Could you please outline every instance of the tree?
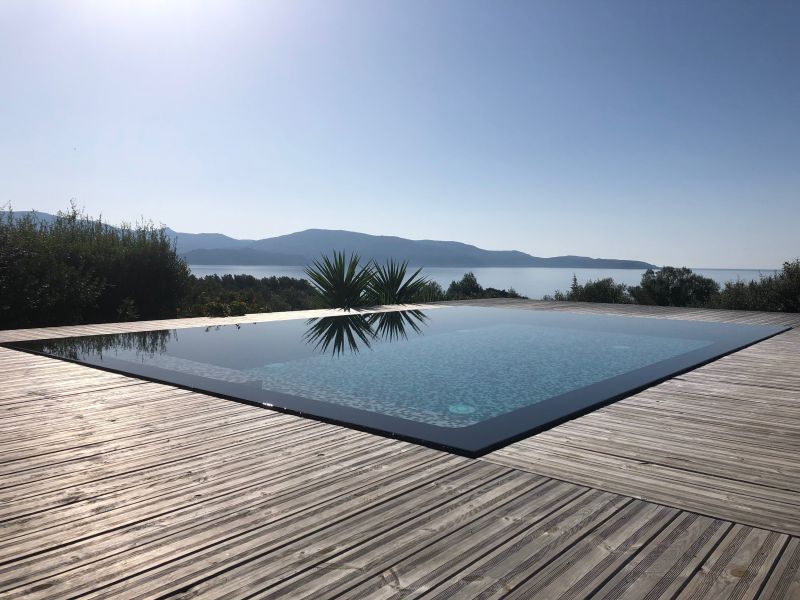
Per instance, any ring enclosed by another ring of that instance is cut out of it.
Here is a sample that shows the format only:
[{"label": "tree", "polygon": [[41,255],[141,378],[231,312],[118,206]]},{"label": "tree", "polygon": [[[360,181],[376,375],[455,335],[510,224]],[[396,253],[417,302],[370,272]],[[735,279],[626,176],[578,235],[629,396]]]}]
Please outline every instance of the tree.
[{"label": "tree", "polygon": [[473,272],[467,272],[460,281],[452,281],[448,289],[447,294],[447,299],[460,299],[479,298],[483,296],[484,291],[483,287],[479,284],[476,277]]},{"label": "tree", "polygon": [[630,287],[628,291],[636,303],[642,304],[666,306],[695,307],[705,306],[712,302],[719,293],[719,284],[712,279],[695,274],[690,268],[664,267],[657,271],[648,269],[643,275],[639,286]]}]

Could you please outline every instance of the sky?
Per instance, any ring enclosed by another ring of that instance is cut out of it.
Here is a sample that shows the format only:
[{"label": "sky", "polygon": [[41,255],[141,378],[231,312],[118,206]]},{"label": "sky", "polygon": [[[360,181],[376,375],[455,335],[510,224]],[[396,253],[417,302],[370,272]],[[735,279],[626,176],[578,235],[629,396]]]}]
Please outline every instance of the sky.
[{"label": "sky", "polygon": [[112,224],[144,218],[187,232],[221,232],[238,238],[262,238],[310,228],[342,229],[418,239],[458,240],[490,249],[518,249],[541,257],[570,254],[715,268],[772,268],[800,254],[800,3],[792,1],[472,1],[236,1],[80,0],[52,2],[6,0],[0,3],[0,205],[54,212],[68,208],[70,200]]}]

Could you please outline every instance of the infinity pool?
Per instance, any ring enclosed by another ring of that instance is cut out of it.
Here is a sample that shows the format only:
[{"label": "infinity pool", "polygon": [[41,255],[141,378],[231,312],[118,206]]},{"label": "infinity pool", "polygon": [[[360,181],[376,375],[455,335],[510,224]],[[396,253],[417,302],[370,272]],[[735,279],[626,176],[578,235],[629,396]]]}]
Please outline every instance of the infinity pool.
[{"label": "infinity pool", "polygon": [[31,341],[7,346],[193,389],[474,456],[506,444],[784,330],[773,327],[631,317],[597,316],[558,311],[473,307],[442,307],[424,311],[395,311],[383,313],[357,313],[327,318]]}]

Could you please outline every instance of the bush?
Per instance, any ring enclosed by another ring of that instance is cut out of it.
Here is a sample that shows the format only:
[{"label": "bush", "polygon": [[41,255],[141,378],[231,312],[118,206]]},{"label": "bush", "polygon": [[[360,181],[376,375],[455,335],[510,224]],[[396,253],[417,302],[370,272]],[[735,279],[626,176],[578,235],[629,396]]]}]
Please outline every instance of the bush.
[{"label": "bush", "polygon": [[214,317],[226,317],[230,316],[230,309],[228,304],[221,302],[213,301],[205,304],[203,311],[203,316]]},{"label": "bush", "polygon": [[612,278],[599,279],[595,281],[589,280],[583,285],[579,284],[575,275],[573,275],[573,279],[570,289],[565,293],[557,290],[552,297],[547,296],[543,299],[550,300],[609,303],[631,303],[632,300],[628,292],[627,286],[623,284],[616,284]]},{"label": "bush", "polygon": [[664,267],[658,271],[648,270],[643,274],[640,285],[628,288],[628,291],[637,304],[684,307],[701,307],[712,303],[719,292],[719,284],[712,279],[695,274],[688,268]]},{"label": "bush", "polygon": [[433,302],[445,300],[445,292],[440,284],[429,279],[422,287],[414,300],[416,302]]},{"label": "bush", "polygon": [[699,307],[776,312],[800,312],[800,259],[784,263],[782,271],[769,276],[762,275],[759,281],[744,282],[740,281],[726,283],[721,290],[719,284],[708,278],[696,274],[687,268],[665,267],[657,272],[649,270],[644,273],[640,285],[630,287],[615,283],[611,278],[579,284],[575,275],[569,292],[556,291],[553,296],[544,296],[545,300],[600,302],[632,302],[642,304],[685,307]]},{"label": "bush", "polygon": [[236,301],[232,302],[228,305],[230,316],[243,316],[248,312],[246,303],[241,301]]},{"label": "bush", "polygon": [[467,272],[460,281],[452,281],[446,293],[447,300],[453,300],[479,298],[483,297],[484,289],[478,282],[476,277],[473,272]]},{"label": "bush", "polygon": [[313,288],[307,280],[288,277],[267,277],[259,279],[249,275],[210,275],[200,278],[190,276],[189,294],[179,312],[180,316],[231,316],[262,312],[269,312],[320,308],[324,305],[317,297]]},{"label": "bush", "polygon": [[148,223],[133,226],[111,227],[73,207],[65,213],[60,212],[52,225],[39,221],[31,213],[19,219],[10,211],[0,212],[0,329],[140,319],[157,319],[175,317],[188,289],[189,270],[163,229]]},{"label": "bush", "polygon": [[738,281],[726,283],[719,295],[715,304],[720,308],[736,310],[752,310],[786,312],[800,312],[800,258],[793,261],[784,263],[782,271],[768,276],[762,275],[760,280],[747,282]]}]

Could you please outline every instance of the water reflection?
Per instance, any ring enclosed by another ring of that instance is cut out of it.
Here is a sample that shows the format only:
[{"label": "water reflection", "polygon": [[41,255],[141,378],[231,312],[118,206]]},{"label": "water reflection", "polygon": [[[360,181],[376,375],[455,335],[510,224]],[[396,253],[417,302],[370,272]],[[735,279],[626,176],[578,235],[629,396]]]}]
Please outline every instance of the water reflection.
[{"label": "water reflection", "polygon": [[401,339],[407,339],[406,326],[410,327],[416,334],[423,334],[420,325],[423,325],[428,318],[421,310],[409,310],[407,311],[395,311],[380,313],[373,313],[367,317],[370,323],[374,328],[375,336],[388,341],[392,341]]},{"label": "water reflection", "polygon": [[37,351],[73,360],[79,360],[91,356],[97,356],[101,358],[106,351],[132,350],[136,352],[137,356],[142,355],[152,358],[157,354],[164,354],[173,335],[177,338],[177,331],[169,330],[139,332],[99,335],[44,340],[38,343]]},{"label": "water reflection", "polygon": [[421,327],[429,317],[419,310],[407,310],[365,314],[358,313],[332,317],[315,318],[307,321],[309,327],[304,336],[305,340],[321,353],[331,352],[335,357],[347,351],[357,354],[360,343],[369,350],[373,341],[380,340],[391,342],[408,337],[407,327],[417,334],[422,334]]},{"label": "water reflection", "polygon": [[[319,353],[330,353],[336,356],[346,352],[357,353],[362,348],[370,349],[376,341],[391,342],[409,338],[409,334],[422,335],[422,329],[429,317],[420,310],[405,310],[374,313],[352,313],[339,316],[311,319],[306,322],[308,326],[302,338]],[[141,361],[168,354],[169,342],[178,341],[178,330],[160,330],[51,339],[32,342],[27,344],[38,352],[72,360],[86,360],[94,356],[102,359],[104,355],[115,355],[129,350]],[[223,326],[210,326],[205,328],[206,333],[223,329]],[[177,345],[170,354],[181,354]],[[190,360],[199,360],[193,355]],[[236,330],[242,329],[237,323]]]},{"label": "water reflection", "polygon": [[324,354],[330,348],[333,355],[338,355],[344,352],[346,346],[354,353],[359,351],[358,339],[368,348],[372,347],[371,342],[374,338],[374,332],[369,321],[364,315],[358,314],[310,319],[307,323],[309,327],[304,336],[307,342],[314,344],[315,349]]}]

